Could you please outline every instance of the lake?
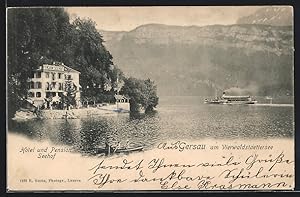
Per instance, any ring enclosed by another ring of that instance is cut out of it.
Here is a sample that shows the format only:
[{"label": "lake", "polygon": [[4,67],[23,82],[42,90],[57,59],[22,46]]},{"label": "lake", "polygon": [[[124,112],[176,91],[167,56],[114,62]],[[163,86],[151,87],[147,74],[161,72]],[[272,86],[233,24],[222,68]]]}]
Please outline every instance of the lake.
[{"label": "lake", "polygon": [[80,152],[85,152],[96,147],[103,147],[106,140],[113,146],[118,142],[124,145],[128,139],[132,146],[142,145],[148,150],[153,148],[155,144],[168,140],[178,140],[227,139],[249,139],[292,138],[294,135],[294,105],[211,105],[203,104],[203,97],[161,97],[159,105],[156,111],[150,114],[122,114],[103,116],[95,116],[82,119],[76,119],[34,120],[22,122],[9,121],[9,132],[21,134],[33,139],[41,141],[48,140],[52,143],[59,145],[68,145]]}]

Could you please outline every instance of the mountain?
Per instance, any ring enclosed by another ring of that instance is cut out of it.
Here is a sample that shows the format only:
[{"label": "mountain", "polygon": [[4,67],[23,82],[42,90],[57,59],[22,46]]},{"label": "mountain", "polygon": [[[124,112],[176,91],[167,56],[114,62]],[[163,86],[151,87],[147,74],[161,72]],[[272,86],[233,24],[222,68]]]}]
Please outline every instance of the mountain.
[{"label": "mountain", "polygon": [[288,26],[293,25],[293,9],[290,5],[290,7],[284,6],[273,6],[271,7],[270,6],[263,8],[259,9],[254,13],[248,16],[243,17],[237,20],[237,24],[260,24],[276,26]]},{"label": "mountain", "polygon": [[100,31],[105,41],[105,45],[114,57],[114,63],[120,67],[127,76],[131,76],[139,78],[150,78],[156,81],[159,95],[215,95],[216,90],[221,91],[227,89],[246,92],[257,95],[280,95],[293,94],[293,85],[292,81],[293,75],[293,30],[291,26],[272,26],[252,24],[244,25],[231,25],[227,26],[219,25],[206,26],[202,27],[194,26],[172,26],[157,24],[150,24],[140,26],[133,30],[128,32],[118,32]]}]

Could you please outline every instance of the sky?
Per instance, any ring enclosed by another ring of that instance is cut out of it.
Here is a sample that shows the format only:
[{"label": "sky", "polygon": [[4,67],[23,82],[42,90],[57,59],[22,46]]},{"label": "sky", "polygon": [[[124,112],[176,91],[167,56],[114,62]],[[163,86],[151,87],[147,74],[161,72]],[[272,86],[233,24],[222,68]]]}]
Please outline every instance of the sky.
[{"label": "sky", "polygon": [[141,25],[155,23],[170,25],[189,26],[194,25],[201,26],[217,24],[221,24],[226,25],[231,24],[235,24],[238,18],[252,14],[262,6],[196,6],[189,7],[185,6],[156,6],[154,7],[71,7],[65,8],[72,18],[76,16],[83,18],[90,18],[97,23],[97,29],[112,31],[130,31]]}]

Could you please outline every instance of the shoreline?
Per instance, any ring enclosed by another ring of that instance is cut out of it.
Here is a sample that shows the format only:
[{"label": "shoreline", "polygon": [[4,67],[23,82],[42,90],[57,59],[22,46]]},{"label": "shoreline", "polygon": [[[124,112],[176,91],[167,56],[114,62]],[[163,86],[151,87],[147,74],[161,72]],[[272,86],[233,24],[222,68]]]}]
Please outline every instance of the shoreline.
[{"label": "shoreline", "polygon": [[106,106],[98,107],[80,108],[81,109],[60,110],[52,109],[54,110],[43,110],[39,111],[39,114],[37,115],[32,112],[27,111],[20,111],[22,110],[17,111],[13,120],[21,120],[42,119],[78,119],[84,117],[99,115],[116,115],[122,113],[129,113],[130,111],[122,109],[118,109],[116,105],[110,105]]}]

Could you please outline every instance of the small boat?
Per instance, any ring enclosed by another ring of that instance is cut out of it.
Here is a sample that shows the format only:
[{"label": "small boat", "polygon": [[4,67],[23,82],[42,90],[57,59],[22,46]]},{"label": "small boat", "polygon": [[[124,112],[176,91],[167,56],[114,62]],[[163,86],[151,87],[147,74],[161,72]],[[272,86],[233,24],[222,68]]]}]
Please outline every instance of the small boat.
[{"label": "small boat", "polygon": [[115,151],[113,152],[118,153],[126,153],[133,152],[142,151],[143,149],[143,148],[141,145],[140,147],[136,147],[126,148],[122,148],[118,149]]},{"label": "small boat", "polygon": [[[125,153],[136,152],[141,151],[143,150],[143,146],[138,146],[140,147],[135,147],[121,148],[114,150],[116,149],[112,148],[111,147],[110,154],[116,153]],[[96,154],[106,153],[104,154],[109,154],[108,152],[109,152],[107,148],[95,148],[94,151]]]}]

